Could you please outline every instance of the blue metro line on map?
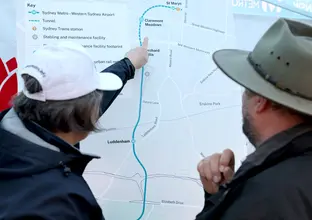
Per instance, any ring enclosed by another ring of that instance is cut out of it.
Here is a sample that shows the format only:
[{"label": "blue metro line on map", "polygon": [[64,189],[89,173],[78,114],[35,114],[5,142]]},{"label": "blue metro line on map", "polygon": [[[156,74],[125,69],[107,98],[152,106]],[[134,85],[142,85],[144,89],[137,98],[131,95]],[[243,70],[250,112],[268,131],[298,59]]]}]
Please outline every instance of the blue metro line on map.
[{"label": "blue metro line on map", "polygon": [[[144,174],[144,184],[143,195],[143,199],[142,203],[143,203],[141,215],[139,216],[137,220],[141,220],[144,215],[146,207],[146,203],[147,185],[147,178],[148,176],[147,171],[145,167],[137,155],[136,150],[136,138],[135,140],[136,131],[141,119],[142,106],[143,90],[143,89],[144,67],[142,67],[140,83],[140,95],[138,113],[138,117],[132,133],[132,148],[134,156],[137,161],[143,170]],[[173,6],[163,5],[155,5],[145,10],[139,20],[138,39],[139,37],[140,46],[142,46],[141,32],[142,28],[142,23],[144,22],[144,18],[147,13],[151,10],[157,8],[164,8],[173,10],[178,11],[178,12],[182,10],[181,8]]]},{"label": "blue metro line on map", "polygon": [[39,11],[33,10],[32,11],[28,11],[29,14],[31,14],[35,15],[41,13]]}]

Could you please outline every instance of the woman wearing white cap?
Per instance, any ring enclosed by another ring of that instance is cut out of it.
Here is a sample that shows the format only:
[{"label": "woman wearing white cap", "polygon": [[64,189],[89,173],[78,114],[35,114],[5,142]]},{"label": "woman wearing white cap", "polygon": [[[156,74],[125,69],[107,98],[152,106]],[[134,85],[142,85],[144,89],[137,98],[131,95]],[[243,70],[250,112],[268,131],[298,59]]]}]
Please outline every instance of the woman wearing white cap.
[{"label": "woman wearing white cap", "polygon": [[87,137],[89,133],[96,130],[96,122],[112,103],[128,80],[134,78],[135,70],[140,68],[147,63],[148,59],[147,47],[148,43],[146,38],[142,47],[138,47],[130,51],[125,58],[106,69],[101,73],[97,72],[93,61],[89,55],[82,46],[69,42],[64,42],[46,46],[36,51],[29,60],[31,60],[21,72],[25,85],[23,90],[13,101],[13,108],[6,110],[0,114],[0,213],[0,219],[56,219],[60,220],[79,219],[91,220],[104,219],[102,212],[93,195],[82,176],[84,169],[94,156],[84,154],[79,151],[79,142]]}]

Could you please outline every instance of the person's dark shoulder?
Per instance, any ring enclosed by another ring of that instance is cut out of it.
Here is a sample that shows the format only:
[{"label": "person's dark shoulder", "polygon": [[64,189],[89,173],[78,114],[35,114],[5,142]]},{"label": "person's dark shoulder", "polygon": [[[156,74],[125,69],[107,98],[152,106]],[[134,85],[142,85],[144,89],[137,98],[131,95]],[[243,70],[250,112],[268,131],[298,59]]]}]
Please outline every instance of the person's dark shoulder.
[{"label": "person's dark shoulder", "polygon": [[[251,178],[247,183],[251,186],[259,187],[261,186],[269,192],[273,191],[277,192],[291,189],[300,189],[304,190],[308,188],[305,187],[312,184],[312,175],[308,175],[311,173],[312,159],[312,154],[306,154],[301,156],[293,157],[281,162],[268,168]],[[264,187],[269,186],[271,187]]]},{"label": "person's dark shoulder", "polygon": [[308,155],[303,155],[305,156],[296,157],[289,159],[267,169],[252,177],[244,183],[230,206],[226,210],[222,219],[226,220],[231,219],[256,219],[283,219],[287,220],[294,219],[311,219],[312,215],[312,211],[306,211],[308,210],[312,210],[312,191],[311,187],[312,181],[312,176],[310,175],[312,163],[312,156]]},{"label": "person's dark shoulder", "polygon": [[[73,173],[66,174],[62,173],[59,180],[56,180],[56,184],[58,184],[56,191],[56,195],[58,196],[59,200],[64,201],[64,204],[56,204],[57,209],[61,209],[67,206],[67,209],[63,211],[68,213],[69,216],[78,216],[80,217],[75,219],[89,219],[100,220],[104,219],[103,216],[102,211],[95,198],[92,192],[87,183],[81,175],[77,175]],[[50,197],[53,198],[54,195],[51,193]]]},{"label": "person's dark shoulder", "polygon": [[70,219],[83,220],[102,220],[104,219],[102,211],[87,184],[81,176],[70,173],[68,176],[64,174],[57,169],[51,169],[51,170],[38,174],[33,175],[30,177],[21,178],[18,180],[23,188],[19,188],[15,184],[15,195],[14,192],[10,200],[10,206],[3,215],[10,219],[25,219],[26,217],[30,219],[55,219],[66,220]]}]

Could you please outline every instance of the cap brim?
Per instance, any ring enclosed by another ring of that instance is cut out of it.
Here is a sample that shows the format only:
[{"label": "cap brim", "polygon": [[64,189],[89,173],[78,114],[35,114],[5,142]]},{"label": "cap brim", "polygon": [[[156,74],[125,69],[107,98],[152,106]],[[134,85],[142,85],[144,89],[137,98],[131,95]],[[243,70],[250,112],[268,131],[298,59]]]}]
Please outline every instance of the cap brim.
[{"label": "cap brim", "polygon": [[271,100],[300,112],[312,115],[312,101],[296,96],[292,95],[277,88],[265,80],[256,72],[247,59],[249,51],[236,50],[232,49],[226,49],[217,51],[213,55],[213,59],[216,64],[224,74],[237,83],[246,88]]},{"label": "cap brim", "polygon": [[121,79],[115,74],[107,72],[101,72],[100,74],[99,72],[100,80],[99,84],[98,89],[104,91],[115,91],[120,89],[123,87],[123,83]]}]

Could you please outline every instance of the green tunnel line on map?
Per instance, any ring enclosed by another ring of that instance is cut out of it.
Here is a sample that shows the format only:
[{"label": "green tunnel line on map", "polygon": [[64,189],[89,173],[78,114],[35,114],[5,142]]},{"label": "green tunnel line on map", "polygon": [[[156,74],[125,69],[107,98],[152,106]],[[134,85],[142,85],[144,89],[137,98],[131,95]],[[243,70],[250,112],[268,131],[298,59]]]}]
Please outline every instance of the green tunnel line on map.
[{"label": "green tunnel line on map", "polygon": [[[141,75],[140,90],[139,106],[138,113],[138,118],[133,130],[132,137],[132,145],[133,153],[135,158],[142,168],[144,172],[144,184],[142,206],[142,210],[141,214],[138,218],[137,220],[140,220],[144,215],[146,207],[146,200],[147,178],[148,176],[146,168],[138,157],[136,151],[136,141],[135,137],[136,131],[141,119],[142,106],[143,90],[143,89],[144,67],[142,67]],[[177,7],[164,5],[156,5],[151,7],[144,11],[144,12],[140,18],[139,23],[138,35],[140,44],[140,46],[142,46],[142,42],[141,35],[142,24],[144,20],[144,15],[145,17],[146,13],[155,8],[165,8],[173,10],[180,11],[181,9]]]}]

